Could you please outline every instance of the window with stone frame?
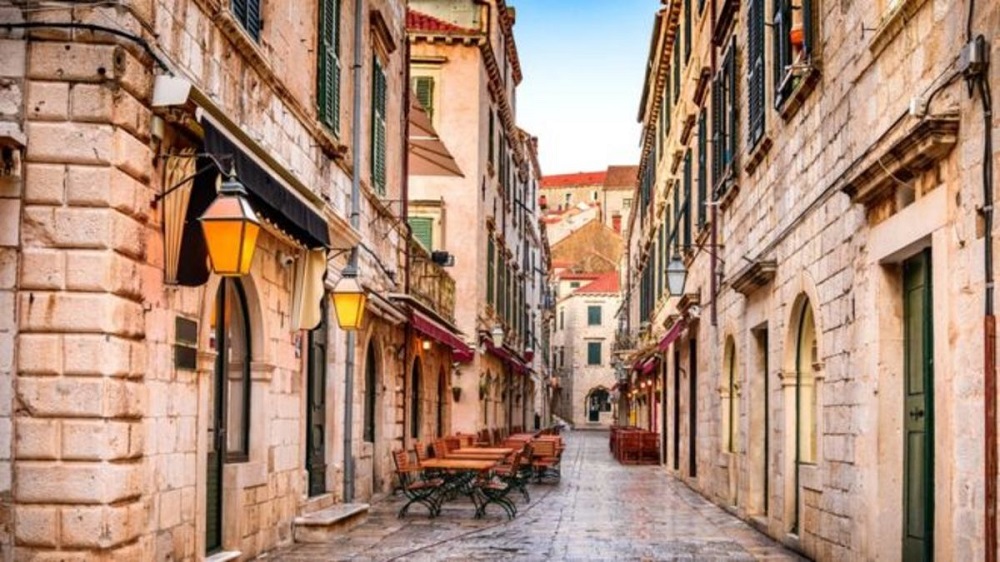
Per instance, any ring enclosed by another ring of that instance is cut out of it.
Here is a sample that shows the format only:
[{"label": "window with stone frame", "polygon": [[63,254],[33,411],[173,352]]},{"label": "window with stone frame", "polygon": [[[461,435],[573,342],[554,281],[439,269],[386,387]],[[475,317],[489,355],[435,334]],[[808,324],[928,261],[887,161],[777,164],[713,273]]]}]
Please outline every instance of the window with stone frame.
[{"label": "window with stone frame", "polygon": [[433,250],[433,218],[427,217],[409,217],[408,220],[414,239],[418,242],[429,252]]},{"label": "window with stone frame", "polygon": [[735,160],[737,140],[737,130],[736,113],[737,109],[736,84],[735,44],[731,43],[723,57],[720,69],[712,83],[712,178],[716,201],[724,196],[728,184],[727,180],[735,176]]},{"label": "window with stone frame", "polygon": [[602,364],[602,343],[599,341],[589,341],[587,344],[587,364],[590,366],[598,366]]},{"label": "window with stone frame", "polygon": [[748,7],[748,31],[747,56],[748,60],[747,79],[748,135],[747,141],[748,149],[754,148],[764,135],[765,121],[765,45],[764,0],[749,0]]},{"label": "window with stone frame", "polygon": [[411,88],[417,99],[425,111],[429,119],[433,122],[434,110],[434,95],[435,81],[433,77],[429,76],[415,76],[411,78]]},{"label": "window with stone frame", "polygon": [[261,0],[231,0],[230,6],[233,18],[239,23],[254,40],[259,42],[260,38],[261,25],[260,8]]},{"label": "window with stone frame", "polygon": [[697,223],[699,230],[703,229],[707,223],[707,138],[706,111],[703,107],[699,114],[698,123],[698,150],[697,173],[697,204],[698,216]]},{"label": "window with stone frame", "polygon": [[340,132],[340,102],[341,74],[340,51],[340,0],[320,0],[320,10],[317,95],[319,120],[337,136]]},{"label": "window with stone frame", "polygon": [[811,56],[815,46],[813,2],[809,0],[773,0],[772,27],[773,34],[774,93],[775,91],[774,107],[780,109],[795,90],[805,72],[809,70],[811,63]]},{"label": "window with stone frame", "polygon": [[685,65],[690,59],[692,48],[692,43],[691,39],[692,31],[692,17],[691,0],[684,0],[684,4],[683,8],[684,14],[684,49]]},{"label": "window with stone frame", "polygon": [[587,310],[588,314],[588,326],[600,326],[602,323],[602,310],[600,305],[589,305]]},{"label": "window with stone frame", "polygon": [[386,141],[387,133],[386,129],[387,85],[385,72],[381,61],[378,56],[374,56],[372,77],[371,126],[372,135],[371,144],[371,180],[374,191],[380,196],[384,196],[386,192]]}]

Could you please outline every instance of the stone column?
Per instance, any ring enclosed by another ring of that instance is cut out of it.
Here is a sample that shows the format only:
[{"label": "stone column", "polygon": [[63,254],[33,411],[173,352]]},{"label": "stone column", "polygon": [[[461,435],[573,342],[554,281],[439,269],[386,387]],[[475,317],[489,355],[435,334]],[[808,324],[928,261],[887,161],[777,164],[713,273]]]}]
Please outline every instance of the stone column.
[{"label": "stone column", "polygon": [[[16,345],[13,490],[16,558],[51,555],[64,560],[86,559],[144,560],[143,536],[147,526],[148,502],[142,488],[145,348],[143,301],[140,270],[146,256],[144,226],[149,208],[152,161],[148,135],[151,62],[136,42],[83,30],[43,29],[33,32],[26,45],[24,121],[27,141],[21,214],[20,227],[21,259],[16,296],[18,335]],[[140,34],[135,14],[108,9],[40,12],[47,22],[91,22]]]}]

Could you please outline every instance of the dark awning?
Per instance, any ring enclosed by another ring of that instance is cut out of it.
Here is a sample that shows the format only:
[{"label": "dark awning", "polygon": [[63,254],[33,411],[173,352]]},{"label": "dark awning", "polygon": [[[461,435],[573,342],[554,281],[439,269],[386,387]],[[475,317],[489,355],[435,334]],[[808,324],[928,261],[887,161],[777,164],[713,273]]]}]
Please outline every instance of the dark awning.
[{"label": "dark awning", "polygon": [[435,322],[417,311],[413,311],[411,323],[415,330],[430,338],[435,340],[452,349],[453,360],[464,363],[472,360],[474,355],[473,350],[464,342],[448,329]]},{"label": "dark awning", "polygon": [[249,192],[248,199],[257,213],[276,227],[310,248],[326,248],[330,245],[328,227],[324,218],[273,176],[255,159],[207,119],[202,121],[204,132],[204,145],[206,152],[213,154],[222,162],[226,164],[231,163],[235,166],[237,177]]}]

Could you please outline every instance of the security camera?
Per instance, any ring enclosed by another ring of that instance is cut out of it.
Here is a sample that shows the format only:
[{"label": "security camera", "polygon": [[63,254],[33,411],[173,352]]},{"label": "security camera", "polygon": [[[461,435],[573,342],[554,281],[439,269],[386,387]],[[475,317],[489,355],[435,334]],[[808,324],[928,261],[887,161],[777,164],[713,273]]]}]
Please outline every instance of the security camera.
[{"label": "security camera", "polygon": [[292,266],[296,259],[296,256],[292,254],[288,254],[283,252],[278,252],[278,259],[281,266],[286,268]]}]

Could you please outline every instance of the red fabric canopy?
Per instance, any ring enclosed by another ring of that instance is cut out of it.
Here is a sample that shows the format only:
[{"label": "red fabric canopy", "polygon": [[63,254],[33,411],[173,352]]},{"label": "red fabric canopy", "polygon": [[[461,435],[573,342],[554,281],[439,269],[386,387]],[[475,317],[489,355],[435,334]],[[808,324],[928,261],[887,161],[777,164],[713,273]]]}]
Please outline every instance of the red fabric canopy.
[{"label": "red fabric canopy", "polygon": [[684,326],[684,322],[680,320],[675,323],[667,333],[661,340],[658,345],[658,349],[661,351],[666,351],[669,347],[679,336]]},{"label": "red fabric canopy", "polygon": [[522,363],[518,358],[502,347],[496,347],[490,339],[483,339],[486,345],[487,351],[499,358],[506,363],[510,364],[515,371],[522,374],[528,372],[529,368]]},{"label": "red fabric canopy", "polygon": [[464,363],[470,362],[473,358],[474,354],[473,350],[464,342],[457,337],[453,332],[435,322],[417,311],[413,311],[411,322],[414,328],[419,332],[430,338],[435,340],[451,348],[454,360]]},{"label": "red fabric canopy", "polygon": [[639,371],[642,375],[646,375],[654,371],[657,367],[659,363],[659,359],[656,357],[651,357],[644,362],[640,367]]}]

